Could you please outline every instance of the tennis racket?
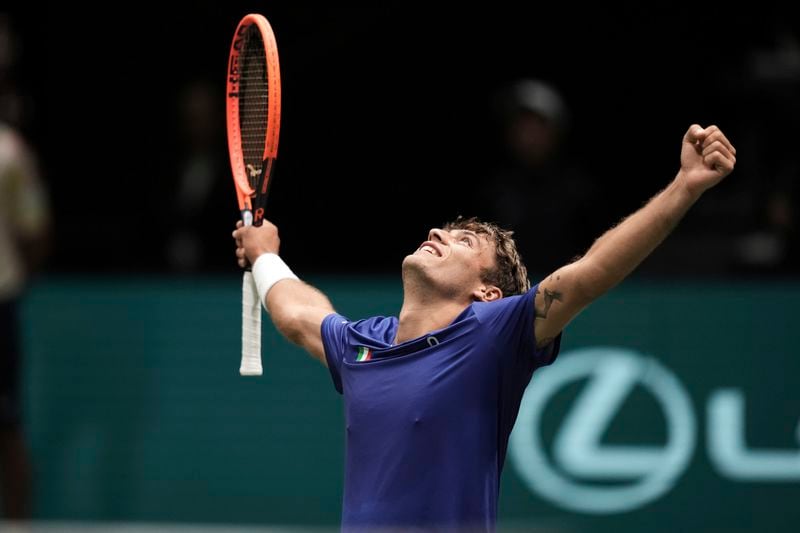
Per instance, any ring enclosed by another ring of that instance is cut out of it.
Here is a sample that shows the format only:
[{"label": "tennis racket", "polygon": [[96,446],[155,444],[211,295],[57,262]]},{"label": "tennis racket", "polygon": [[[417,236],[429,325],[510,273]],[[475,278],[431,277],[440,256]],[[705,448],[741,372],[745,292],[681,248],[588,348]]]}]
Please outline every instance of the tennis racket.
[{"label": "tennis racket", "polygon": [[[243,225],[260,225],[264,217],[264,207],[277,153],[280,123],[280,77],[278,53],[273,31],[266,18],[258,14],[248,14],[240,22],[235,32],[229,55],[226,96],[228,145],[233,178]],[[244,272],[242,287],[242,355],[240,373],[243,377],[263,374],[261,359],[261,304],[250,269]]]}]

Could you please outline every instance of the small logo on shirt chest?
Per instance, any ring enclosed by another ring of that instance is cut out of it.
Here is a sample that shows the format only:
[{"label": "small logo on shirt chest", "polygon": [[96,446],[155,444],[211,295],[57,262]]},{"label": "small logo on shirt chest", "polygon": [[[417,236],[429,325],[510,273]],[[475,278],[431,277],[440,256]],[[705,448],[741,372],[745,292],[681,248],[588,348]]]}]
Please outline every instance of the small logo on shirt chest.
[{"label": "small logo on shirt chest", "polygon": [[356,362],[362,362],[371,360],[373,355],[373,351],[366,347],[362,346],[358,348],[356,358]]}]

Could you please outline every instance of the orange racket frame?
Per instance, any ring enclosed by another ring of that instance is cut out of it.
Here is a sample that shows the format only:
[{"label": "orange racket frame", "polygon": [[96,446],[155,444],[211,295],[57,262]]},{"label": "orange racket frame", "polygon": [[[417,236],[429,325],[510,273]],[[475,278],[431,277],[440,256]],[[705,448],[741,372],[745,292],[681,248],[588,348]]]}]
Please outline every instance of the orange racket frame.
[{"label": "orange racket frame", "polygon": [[[245,219],[245,212],[251,212],[254,218],[252,222],[257,225],[263,217],[263,207],[259,206],[253,214],[253,199],[259,195],[266,195],[273,164],[277,156],[280,125],[281,90],[280,73],[277,45],[272,28],[264,16],[257,14],[248,14],[240,22],[236,30],[231,47],[228,65],[228,76],[226,97],[228,145],[233,178],[236,186],[239,207]],[[245,33],[253,23],[257,26],[262,37],[267,62],[268,92],[268,118],[263,159],[261,191],[256,191],[250,185],[243,157],[239,113],[240,53]]]}]

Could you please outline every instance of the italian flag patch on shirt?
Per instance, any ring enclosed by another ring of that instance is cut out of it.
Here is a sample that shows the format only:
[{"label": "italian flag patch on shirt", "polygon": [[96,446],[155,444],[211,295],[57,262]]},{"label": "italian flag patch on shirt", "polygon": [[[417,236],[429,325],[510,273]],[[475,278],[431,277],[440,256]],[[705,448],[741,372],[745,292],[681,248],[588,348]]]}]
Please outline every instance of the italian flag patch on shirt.
[{"label": "italian flag patch on shirt", "polygon": [[358,352],[356,357],[356,361],[359,362],[367,361],[371,360],[372,356],[372,350],[366,347],[358,347]]}]

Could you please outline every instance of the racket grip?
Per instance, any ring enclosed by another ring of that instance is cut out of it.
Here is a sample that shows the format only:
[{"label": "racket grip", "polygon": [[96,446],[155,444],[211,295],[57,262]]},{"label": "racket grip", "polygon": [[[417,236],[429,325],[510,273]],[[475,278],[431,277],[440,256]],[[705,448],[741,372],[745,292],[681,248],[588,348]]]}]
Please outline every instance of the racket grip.
[{"label": "racket grip", "polygon": [[246,271],[243,276],[242,291],[242,356],[240,370],[241,376],[259,376],[263,374],[261,355],[261,306],[254,279],[250,271]]}]

